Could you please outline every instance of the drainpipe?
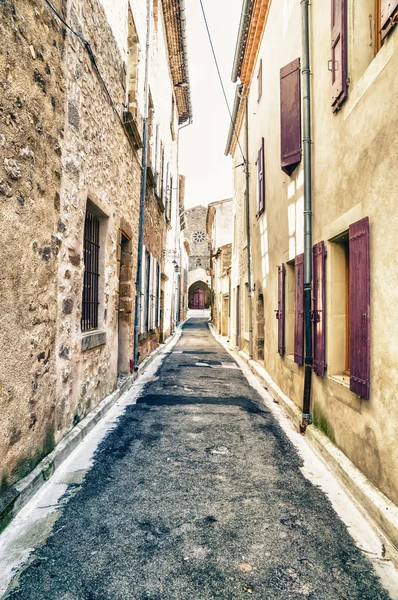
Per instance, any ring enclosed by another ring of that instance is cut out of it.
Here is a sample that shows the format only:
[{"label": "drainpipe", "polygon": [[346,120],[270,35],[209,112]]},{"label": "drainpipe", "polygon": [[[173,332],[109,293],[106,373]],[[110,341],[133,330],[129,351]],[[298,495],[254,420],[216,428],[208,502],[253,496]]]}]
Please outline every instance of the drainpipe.
[{"label": "drainpipe", "polygon": [[133,362],[135,371],[138,371],[139,353],[138,349],[139,327],[139,319],[141,307],[142,266],[143,256],[144,222],[146,187],[147,165],[148,129],[149,82],[149,62],[150,58],[149,54],[150,46],[151,24],[151,4],[152,0],[147,0],[147,20],[146,43],[145,71],[144,92],[144,107],[143,130],[142,165],[140,200],[139,227],[138,244],[137,265],[136,288],[135,316],[134,325],[134,357]]},{"label": "drainpipe", "polygon": [[302,76],[303,98],[303,146],[304,168],[304,315],[305,337],[305,372],[301,432],[305,432],[307,425],[311,424],[311,389],[312,367],[312,334],[311,311],[312,279],[312,196],[311,181],[312,175],[311,152],[311,83],[310,60],[309,33],[309,0],[301,0],[302,16]]},{"label": "drainpipe", "polygon": [[252,277],[251,250],[250,221],[250,198],[249,187],[250,183],[249,162],[249,120],[248,97],[246,95],[245,102],[246,113],[245,124],[245,152],[246,156],[245,160],[246,188],[245,196],[246,220],[247,257],[248,281],[249,307],[248,323],[249,325],[249,356],[251,360],[253,357],[253,318],[252,314],[253,304]]}]

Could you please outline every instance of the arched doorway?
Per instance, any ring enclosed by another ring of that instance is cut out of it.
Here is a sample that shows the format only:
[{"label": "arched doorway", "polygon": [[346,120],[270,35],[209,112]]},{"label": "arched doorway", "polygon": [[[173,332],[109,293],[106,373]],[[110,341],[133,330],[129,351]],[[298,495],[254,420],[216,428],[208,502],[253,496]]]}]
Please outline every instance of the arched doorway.
[{"label": "arched doorway", "polygon": [[211,302],[211,295],[209,286],[205,282],[201,281],[197,281],[191,285],[188,292],[188,304],[191,309],[201,310],[209,307]]}]

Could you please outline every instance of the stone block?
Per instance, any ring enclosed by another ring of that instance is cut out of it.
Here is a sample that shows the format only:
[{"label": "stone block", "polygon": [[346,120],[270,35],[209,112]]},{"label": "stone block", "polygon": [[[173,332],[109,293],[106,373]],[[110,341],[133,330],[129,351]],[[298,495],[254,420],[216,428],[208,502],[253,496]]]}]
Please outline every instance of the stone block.
[{"label": "stone block", "polygon": [[93,331],[95,332],[90,332],[83,335],[81,341],[81,351],[83,352],[102,345],[106,343],[106,331]]}]

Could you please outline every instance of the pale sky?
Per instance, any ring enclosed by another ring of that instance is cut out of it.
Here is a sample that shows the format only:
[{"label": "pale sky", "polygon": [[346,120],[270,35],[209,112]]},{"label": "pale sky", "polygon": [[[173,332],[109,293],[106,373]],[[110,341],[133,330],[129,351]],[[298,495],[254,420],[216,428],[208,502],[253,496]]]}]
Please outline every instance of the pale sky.
[{"label": "pale sky", "polygon": [[[204,205],[232,196],[232,172],[231,159],[224,156],[230,121],[217,74],[206,31],[199,0],[186,0],[188,37],[189,68],[194,123],[180,132],[180,140],[179,171],[186,176],[185,208],[189,208],[200,204]],[[242,4],[242,0],[203,0],[204,6],[218,61],[231,110],[233,105],[235,86],[231,81],[231,75]]]}]

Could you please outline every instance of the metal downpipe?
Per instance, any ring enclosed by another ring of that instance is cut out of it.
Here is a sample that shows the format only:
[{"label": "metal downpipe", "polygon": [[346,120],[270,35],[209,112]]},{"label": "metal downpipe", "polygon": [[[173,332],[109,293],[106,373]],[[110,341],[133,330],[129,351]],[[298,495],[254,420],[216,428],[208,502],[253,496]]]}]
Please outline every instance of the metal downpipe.
[{"label": "metal downpipe", "polygon": [[144,108],[143,131],[142,165],[140,199],[139,226],[137,262],[136,291],[135,313],[134,324],[134,344],[133,348],[134,354],[133,363],[135,372],[138,370],[139,354],[138,348],[139,332],[139,319],[141,307],[142,267],[143,255],[144,222],[146,187],[147,165],[148,129],[149,84],[149,64],[150,58],[149,54],[150,46],[152,4],[152,0],[147,0],[147,20],[146,43],[145,71],[144,94]]},{"label": "metal downpipe", "polygon": [[305,432],[307,425],[311,424],[311,389],[312,367],[312,334],[311,311],[312,280],[312,174],[311,147],[312,143],[311,136],[311,76],[310,67],[309,0],[301,0],[302,16],[302,77],[303,99],[303,146],[304,168],[304,317],[305,339],[305,372],[301,431]]}]

